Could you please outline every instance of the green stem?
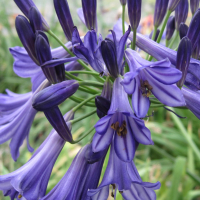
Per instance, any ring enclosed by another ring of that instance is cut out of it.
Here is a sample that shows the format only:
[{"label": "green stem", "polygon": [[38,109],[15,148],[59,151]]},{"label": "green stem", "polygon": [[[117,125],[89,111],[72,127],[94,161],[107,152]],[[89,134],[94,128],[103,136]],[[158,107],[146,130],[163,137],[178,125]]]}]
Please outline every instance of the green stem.
[{"label": "green stem", "polygon": [[[186,140],[186,141],[193,151],[195,155],[196,155],[199,160],[200,160],[200,152],[196,145],[188,133],[184,126],[179,118],[172,113],[170,111],[170,114],[173,120],[179,129],[181,134],[183,135]],[[173,108],[169,108],[173,111],[175,110]]]},{"label": "green stem", "polygon": [[167,48],[169,44],[169,40],[166,39],[166,46]]},{"label": "green stem", "polygon": [[91,128],[92,129],[87,130],[89,131],[87,132],[81,137],[77,140],[71,142],[71,144],[75,144],[79,142],[83,139],[88,135],[95,129],[93,125]]},{"label": "green stem", "polygon": [[[84,99],[78,97],[74,95],[68,98],[70,99],[77,103],[80,103],[84,101]],[[84,105],[87,106],[92,107],[96,107],[95,102],[88,102]]]},{"label": "green stem", "polygon": [[125,6],[127,5],[122,5],[122,24],[123,36],[125,33]]},{"label": "green stem", "polygon": [[[76,111],[88,102],[97,96],[98,95],[96,94],[92,96],[82,102],[76,106],[72,109],[74,112]],[[100,94],[101,93],[98,94],[99,96]]]},{"label": "green stem", "polygon": [[173,39],[170,43],[168,47],[169,48],[171,48],[175,42],[178,38],[179,34],[179,30],[178,32],[177,29],[175,35]]},{"label": "green stem", "polygon": [[98,82],[92,81],[86,80],[88,81],[78,81],[79,85],[85,85],[97,87],[102,87],[105,85],[103,84]]},{"label": "green stem", "polygon": [[69,123],[73,124],[82,120],[83,119],[84,119],[96,113],[96,109],[91,112],[81,117],[77,118],[73,120],[70,120]]},{"label": "green stem", "polygon": [[99,73],[91,71],[82,71],[76,70],[78,71],[68,71],[68,73],[73,74],[85,74],[92,75],[99,76]]},{"label": "green stem", "polygon": [[131,44],[131,48],[134,50],[135,50],[136,42],[136,34],[137,32],[135,28],[133,31],[133,39]]},{"label": "green stem", "polygon": [[[50,29],[47,33],[53,37],[67,52],[73,57],[76,56],[60,41],[59,39]],[[81,65],[88,71],[92,71],[92,69],[86,64],[81,60],[80,59],[76,61]],[[96,77],[96,79],[102,82],[105,82],[103,81],[105,80],[100,77]]]}]

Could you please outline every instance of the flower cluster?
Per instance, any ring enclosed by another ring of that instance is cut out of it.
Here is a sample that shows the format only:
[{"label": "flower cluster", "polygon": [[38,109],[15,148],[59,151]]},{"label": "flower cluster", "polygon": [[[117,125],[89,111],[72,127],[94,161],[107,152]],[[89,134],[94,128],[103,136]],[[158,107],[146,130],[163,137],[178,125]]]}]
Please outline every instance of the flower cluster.
[{"label": "flower cluster", "polygon": [[[189,27],[184,24],[186,20],[188,11],[188,0],[156,0],[154,18],[154,30],[150,38],[136,32],[140,22],[142,0],[120,0],[122,7],[125,7],[127,3],[130,26],[125,23],[124,16],[118,21],[105,39],[98,33],[97,14],[97,0],[82,0],[82,8],[78,9],[78,15],[89,31],[82,38],[73,22],[67,0],[53,0],[54,5],[57,16],[68,42],[64,45],[52,31],[32,0],[15,0],[16,5],[20,8],[26,17],[20,15],[16,17],[15,25],[19,37],[24,47],[14,47],[9,49],[14,58],[14,70],[17,75],[23,78],[30,77],[32,82],[32,91],[26,94],[15,94],[7,89],[7,94],[0,94],[0,144],[10,140],[10,147],[12,158],[16,161],[19,156],[19,149],[26,137],[29,151],[33,152],[33,148],[29,144],[29,131],[37,111],[43,112],[51,125],[53,129],[47,138],[35,152],[27,163],[17,170],[9,174],[0,176],[0,188],[5,196],[10,196],[11,199],[44,200],[106,200],[110,194],[108,186],[112,187],[111,197],[116,198],[117,189],[125,200],[156,200],[155,190],[160,189],[160,182],[152,183],[142,181],[134,162],[135,153],[139,144],[148,145],[153,145],[150,131],[145,125],[144,118],[148,116],[150,106],[184,107],[190,109],[200,120],[200,63],[198,59],[200,55],[200,36],[199,32],[200,24],[200,11],[196,2],[190,5],[194,15]],[[50,192],[46,194],[47,186],[52,169],[61,150],[66,143],[75,144],[92,132],[95,127],[95,133],[91,141],[79,151],[65,175]],[[74,140],[71,130],[73,124],[95,113],[101,119],[81,138]],[[181,41],[176,51],[167,47],[173,45],[166,42],[166,46],[159,44],[162,37],[165,26],[167,26],[166,41],[169,41],[175,31],[180,34]],[[58,106],[68,98],[79,103],[63,116]],[[75,119],[75,112],[84,105],[96,107],[95,111]],[[61,46],[55,49],[51,49],[47,34],[58,41]],[[99,185],[100,177],[105,158],[109,151],[109,158],[103,178]],[[94,77],[97,81],[84,80],[73,74],[88,74]],[[86,99],[72,95],[75,93],[79,95],[79,90],[93,95]],[[149,54],[145,60],[139,53],[139,49]],[[175,17],[169,15],[175,10]],[[164,19],[163,25],[159,31],[158,29]]]}]

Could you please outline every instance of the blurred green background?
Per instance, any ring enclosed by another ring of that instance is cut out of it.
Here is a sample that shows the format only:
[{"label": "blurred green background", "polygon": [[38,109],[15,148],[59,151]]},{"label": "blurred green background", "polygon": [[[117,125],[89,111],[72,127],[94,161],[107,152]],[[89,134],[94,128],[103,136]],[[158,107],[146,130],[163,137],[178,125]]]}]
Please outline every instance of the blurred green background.
[{"label": "blurred green background", "polygon": [[[146,126],[151,130],[153,140],[155,144],[154,146],[148,146],[140,145],[136,153],[135,162],[143,181],[148,181],[153,182],[160,181],[162,185],[160,190],[156,191],[158,200],[196,200],[200,199],[200,135],[200,130],[199,121],[190,111],[186,110],[176,109],[176,111],[179,115],[187,117],[186,119],[180,119],[163,108],[149,110],[150,115],[153,111],[155,116],[145,119]],[[13,58],[9,52],[9,47],[18,46],[22,46],[20,41],[17,36],[14,25],[16,16],[21,13],[13,1],[4,0],[0,0],[0,88],[0,92],[4,93],[5,89],[7,88],[16,93],[25,93],[31,91],[31,84],[30,79],[23,79],[14,74],[12,66],[13,62]],[[48,193],[62,177],[65,173],[70,165],[74,157],[81,147],[91,140],[92,134],[91,134],[75,145],[66,144],[59,157],[52,172],[47,191]],[[98,0],[98,22],[99,30],[104,37],[108,34],[108,30],[112,28],[117,19],[121,17],[121,8],[119,0]],[[21,149],[21,154],[16,163],[11,159],[8,141],[0,146],[0,174],[6,174],[15,170],[27,162],[31,155],[27,150],[25,141]],[[42,113],[38,113],[35,119],[30,132],[30,143],[36,150],[50,132],[51,127]],[[63,42],[67,42],[60,26],[53,7],[53,1],[45,0],[41,1],[37,0],[35,2],[49,24],[52,30]],[[154,6],[155,0],[143,0],[141,25],[143,34],[149,34],[152,29]],[[77,123],[73,127],[73,137],[77,138],[95,124],[98,119],[96,115]],[[81,0],[68,1],[75,24],[78,28],[81,35],[85,34],[87,30],[79,19],[76,13],[76,9],[81,7]],[[70,100],[66,100],[60,107],[63,114],[77,104]],[[74,117],[80,116],[92,110],[94,108],[84,107]],[[59,46],[55,40],[49,37],[50,43],[53,48]],[[4,200],[8,200],[10,197],[3,197],[0,191],[0,199]],[[122,200],[121,196],[118,192],[116,200]],[[80,92],[79,95],[86,99],[86,94]],[[86,80],[91,79],[87,75],[81,76]],[[103,169],[104,173],[106,166],[106,162]],[[128,22],[127,12],[126,14],[126,21]]]}]

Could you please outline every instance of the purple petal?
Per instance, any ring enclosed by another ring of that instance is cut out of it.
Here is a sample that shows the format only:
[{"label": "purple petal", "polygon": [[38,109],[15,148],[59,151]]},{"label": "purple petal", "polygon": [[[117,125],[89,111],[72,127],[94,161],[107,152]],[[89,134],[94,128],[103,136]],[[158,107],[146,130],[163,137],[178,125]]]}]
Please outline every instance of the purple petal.
[{"label": "purple petal", "polygon": [[94,127],[95,127],[96,133],[100,134],[101,135],[102,135],[106,132],[109,127],[110,129],[109,124],[110,126],[110,120],[111,116],[108,115],[102,118],[96,123]]},{"label": "purple petal", "polygon": [[78,10],[77,8],[77,13],[79,17],[82,22],[82,23],[86,25],[84,16],[83,11],[82,7],[81,9],[80,7]]},{"label": "purple petal", "polygon": [[126,118],[125,116],[126,120],[127,134],[124,136],[120,136],[115,133],[114,141],[114,145],[115,151],[117,155],[122,161],[129,162],[133,160],[135,153],[136,147],[136,143],[134,139],[134,137],[132,133],[131,128],[128,124],[127,116]]}]

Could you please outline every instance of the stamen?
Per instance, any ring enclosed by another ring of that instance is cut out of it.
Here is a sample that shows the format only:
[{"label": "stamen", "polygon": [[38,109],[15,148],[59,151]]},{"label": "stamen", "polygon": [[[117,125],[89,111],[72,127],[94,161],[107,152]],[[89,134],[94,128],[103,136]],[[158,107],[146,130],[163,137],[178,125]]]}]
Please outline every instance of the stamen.
[{"label": "stamen", "polygon": [[22,197],[21,193],[20,195],[19,193],[18,198],[21,199]]},{"label": "stamen", "polygon": [[115,198],[113,197],[115,197],[114,192],[114,191],[116,188],[115,184],[111,184],[113,188],[112,187],[111,197]]},{"label": "stamen", "polygon": [[119,127],[119,123],[117,120],[117,122],[112,124],[111,127],[113,129],[117,132],[117,135],[122,136],[122,137],[126,135],[127,133],[126,125],[126,121],[123,121],[122,125],[120,126],[122,127]]},{"label": "stamen", "polygon": [[122,192],[124,191],[119,191],[120,194],[124,193]]},{"label": "stamen", "polygon": [[141,80],[140,80],[140,89],[142,93],[143,96],[145,97],[149,97],[151,94],[151,92],[153,88],[146,79],[145,81]]}]

